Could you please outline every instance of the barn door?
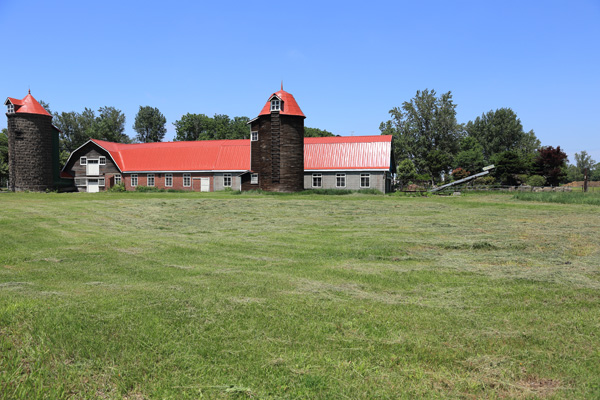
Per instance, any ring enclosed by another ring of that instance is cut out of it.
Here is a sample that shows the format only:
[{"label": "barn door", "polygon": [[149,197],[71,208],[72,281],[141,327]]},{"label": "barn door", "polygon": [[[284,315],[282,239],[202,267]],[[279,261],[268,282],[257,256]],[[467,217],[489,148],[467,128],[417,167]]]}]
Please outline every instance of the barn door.
[{"label": "barn door", "polygon": [[90,175],[94,176],[98,176],[99,174],[99,159],[88,159],[87,162],[86,171],[86,175],[90,176]]},{"label": "barn door", "polygon": [[209,192],[210,190],[210,178],[206,177],[207,178],[202,177],[204,178],[201,178],[201,192]]},{"label": "barn door", "polygon": [[87,192],[91,193],[95,193],[99,192],[99,180],[97,179],[88,179],[87,186]]}]

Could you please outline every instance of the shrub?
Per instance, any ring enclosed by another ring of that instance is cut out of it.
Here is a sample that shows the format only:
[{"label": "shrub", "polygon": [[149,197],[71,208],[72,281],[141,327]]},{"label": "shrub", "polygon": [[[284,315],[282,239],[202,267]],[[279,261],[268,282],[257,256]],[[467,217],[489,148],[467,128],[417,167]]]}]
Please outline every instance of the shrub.
[{"label": "shrub", "polygon": [[309,189],[299,193],[306,194],[310,194],[329,195],[347,195],[353,193],[353,191],[352,190],[344,189]]},{"label": "shrub", "polygon": [[116,184],[110,188],[109,187],[108,192],[124,192],[126,191],[124,183],[119,183],[121,184]]},{"label": "shrub", "polygon": [[537,175],[532,175],[526,179],[526,184],[529,186],[543,186],[546,184],[546,180],[543,176]]},{"label": "shrub", "polygon": [[477,186],[484,186],[491,185],[495,182],[495,178],[492,176],[485,176],[477,178],[474,181],[474,185]]},{"label": "shrub", "polygon": [[363,194],[382,194],[382,192],[380,190],[372,188],[365,188],[367,189],[362,189],[358,190],[358,193]]},{"label": "shrub", "polygon": [[154,187],[144,186],[137,186],[136,188],[136,192],[164,192],[165,190],[152,186]]}]

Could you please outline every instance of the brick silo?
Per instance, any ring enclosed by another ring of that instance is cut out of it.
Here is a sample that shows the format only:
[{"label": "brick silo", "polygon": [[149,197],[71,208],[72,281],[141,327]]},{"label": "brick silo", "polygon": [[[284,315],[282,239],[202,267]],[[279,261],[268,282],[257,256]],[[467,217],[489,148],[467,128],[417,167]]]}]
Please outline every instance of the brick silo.
[{"label": "brick silo", "polygon": [[53,189],[58,172],[58,131],[52,124],[52,117],[37,101],[30,93],[21,100],[8,97],[5,103],[7,107],[8,131],[9,183],[10,189],[14,191],[44,191],[48,189]]},{"label": "brick silo", "polygon": [[267,191],[290,192],[302,191],[304,187],[304,121],[305,117],[293,96],[289,93],[284,91],[282,86],[281,90],[272,94],[258,116],[251,121],[251,169],[253,174],[258,174],[258,185],[260,189]]}]

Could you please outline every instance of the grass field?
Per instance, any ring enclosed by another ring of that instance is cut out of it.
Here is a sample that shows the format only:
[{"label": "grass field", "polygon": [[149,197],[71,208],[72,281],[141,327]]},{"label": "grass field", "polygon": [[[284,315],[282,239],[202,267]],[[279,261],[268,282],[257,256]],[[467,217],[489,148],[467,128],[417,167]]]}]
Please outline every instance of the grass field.
[{"label": "grass field", "polygon": [[80,194],[5,194],[0,194],[0,399],[72,398],[149,399],[259,399],[534,398],[600,398],[600,214],[598,206],[523,202],[505,194],[418,198],[365,195],[329,196],[288,196],[158,193]]},{"label": "grass field", "polygon": [[584,204],[600,206],[600,192],[591,192],[585,193],[580,191],[578,192],[517,192],[513,195],[515,199],[526,201],[535,201],[551,203],[576,204]]}]

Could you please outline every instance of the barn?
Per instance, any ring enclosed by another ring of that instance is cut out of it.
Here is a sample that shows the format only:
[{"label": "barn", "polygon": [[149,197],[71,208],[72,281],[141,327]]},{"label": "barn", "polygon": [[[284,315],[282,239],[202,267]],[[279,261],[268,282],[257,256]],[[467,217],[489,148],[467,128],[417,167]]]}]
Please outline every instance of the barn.
[{"label": "barn", "polygon": [[259,189],[269,191],[293,192],[308,189],[374,189],[384,192],[390,191],[393,165],[392,135],[304,138],[304,115],[293,96],[282,89],[271,95],[257,117],[249,121],[250,139],[242,140],[214,140],[124,144],[92,139],[73,151],[63,169],[62,176],[71,176],[78,191],[95,192],[106,190],[114,185],[123,183],[127,191],[142,186],[191,191],[248,190]]},{"label": "barn", "polygon": [[[79,191],[98,192],[123,182],[127,190],[136,190],[137,185],[169,189],[213,192],[230,188],[234,190],[250,190],[259,188],[262,175],[251,168],[251,140],[224,140],[165,142],[134,144],[122,144],[92,139],[73,152],[64,167],[62,175],[74,177],[74,183]],[[302,173],[302,189],[356,189],[372,188],[384,192],[389,192],[392,166],[391,135],[371,136],[304,138],[303,146],[304,166]]]}]

